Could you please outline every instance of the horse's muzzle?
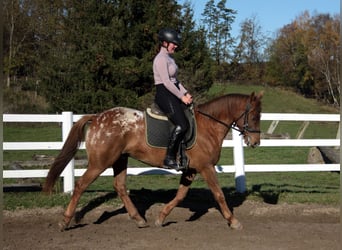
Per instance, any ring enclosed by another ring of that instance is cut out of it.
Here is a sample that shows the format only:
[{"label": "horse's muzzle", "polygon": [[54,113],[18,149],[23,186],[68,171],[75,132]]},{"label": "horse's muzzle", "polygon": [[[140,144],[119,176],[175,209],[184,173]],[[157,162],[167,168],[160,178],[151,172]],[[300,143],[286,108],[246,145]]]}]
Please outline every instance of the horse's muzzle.
[{"label": "horse's muzzle", "polygon": [[256,140],[254,139],[250,136],[246,136],[245,138],[245,142],[247,146],[254,148],[260,145],[260,138]]},{"label": "horse's muzzle", "polygon": [[255,143],[250,145],[250,147],[254,148],[260,145],[260,143],[256,142]]}]

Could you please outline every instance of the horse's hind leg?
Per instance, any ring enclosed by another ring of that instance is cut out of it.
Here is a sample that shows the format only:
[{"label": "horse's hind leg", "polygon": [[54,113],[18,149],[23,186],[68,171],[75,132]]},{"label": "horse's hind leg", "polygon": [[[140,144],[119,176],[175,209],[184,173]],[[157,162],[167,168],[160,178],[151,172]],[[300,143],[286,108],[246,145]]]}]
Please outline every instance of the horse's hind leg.
[{"label": "horse's hind leg", "polygon": [[157,226],[162,226],[164,222],[166,217],[170,214],[174,207],[175,207],[182,201],[183,201],[187,194],[190,187],[195,177],[196,173],[195,171],[189,170],[188,171],[183,173],[181,177],[180,184],[176,195],[174,199],[164,206],[160,212],[158,217],[155,222],[156,227]]},{"label": "horse's hind leg", "polygon": [[220,207],[222,215],[227,221],[229,226],[233,229],[242,229],[242,225],[240,223],[234,216],[228,207],[227,203],[226,202],[224,194],[221,188],[218,183],[218,181],[214,167],[209,167],[207,168],[201,172],[201,174],[207,183],[213,194],[215,199],[218,203]]},{"label": "horse's hind leg", "polygon": [[114,188],[118,194],[122,201],[130,217],[130,218],[134,219],[137,224],[138,227],[141,228],[148,227],[148,225],[144,219],[142,218],[137,209],[130,198],[127,191],[126,184],[127,168],[128,158],[126,155],[122,155],[115,163],[113,166],[114,174]]},{"label": "horse's hind leg", "polygon": [[59,224],[60,230],[63,231],[68,227],[75,213],[76,208],[80,198],[82,194],[91,183],[102,173],[104,169],[100,168],[97,168],[91,167],[90,162],[86,171],[83,175],[77,182],[70,201],[68,206],[64,214],[64,219]]}]

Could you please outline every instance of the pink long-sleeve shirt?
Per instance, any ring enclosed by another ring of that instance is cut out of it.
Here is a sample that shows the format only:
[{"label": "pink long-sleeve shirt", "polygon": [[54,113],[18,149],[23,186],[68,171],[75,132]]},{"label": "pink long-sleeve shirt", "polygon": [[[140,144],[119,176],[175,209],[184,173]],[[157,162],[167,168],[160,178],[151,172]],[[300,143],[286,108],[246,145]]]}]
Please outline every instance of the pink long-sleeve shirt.
[{"label": "pink long-sleeve shirt", "polygon": [[178,89],[175,84],[177,81],[177,77],[178,67],[175,62],[175,60],[170,56],[165,47],[161,47],[160,51],[154,59],[153,63],[153,67],[154,79],[155,85],[162,84],[172,93],[180,99],[188,92],[180,82],[178,86],[180,88]]}]

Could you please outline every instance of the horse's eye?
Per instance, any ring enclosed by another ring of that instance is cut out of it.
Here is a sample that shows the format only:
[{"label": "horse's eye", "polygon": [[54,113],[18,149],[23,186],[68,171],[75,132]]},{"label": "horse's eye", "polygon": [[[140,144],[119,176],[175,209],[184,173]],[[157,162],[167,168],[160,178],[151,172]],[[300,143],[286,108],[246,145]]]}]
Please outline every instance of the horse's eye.
[{"label": "horse's eye", "polygon": [[257,120],[258,122],[260,118],[260,114],[256,114],[258,115],[253,115],[252,118],[252,120],[256,122]]}]

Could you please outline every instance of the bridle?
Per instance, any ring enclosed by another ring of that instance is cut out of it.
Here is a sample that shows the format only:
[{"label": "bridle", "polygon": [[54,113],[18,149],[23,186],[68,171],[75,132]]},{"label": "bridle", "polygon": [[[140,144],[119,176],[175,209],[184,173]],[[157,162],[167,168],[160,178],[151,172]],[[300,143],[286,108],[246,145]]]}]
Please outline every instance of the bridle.
[{"label": "bridle", "polygon": [[[218,123],[219,123],[229,129],[233,129],[241,133],[239,134],[241,135],[245,135],[246,132],[251,133],[261,133],[261,131],[260,130],[256,130],[252,128],[249,127],[248,120],[248,116],[251,110],[251,106],[250,103],[247,103],[245,110],[237,119],[230,124],[230,125],[222,121],[221,121],[214,117],[210,115],[199,110],[197,110],[197,112],[213,120]],[[244,122],[242,130],[240,129],[236,126],[238,121],[243,118],[244,120]]]}]

